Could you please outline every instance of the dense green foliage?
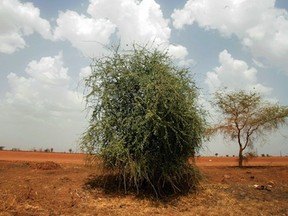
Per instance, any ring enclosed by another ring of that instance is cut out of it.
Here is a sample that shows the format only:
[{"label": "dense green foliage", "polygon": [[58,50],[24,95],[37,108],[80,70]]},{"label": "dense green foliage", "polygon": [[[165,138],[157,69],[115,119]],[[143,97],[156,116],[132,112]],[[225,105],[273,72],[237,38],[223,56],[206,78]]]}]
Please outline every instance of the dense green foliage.
[{"label": "dense green foliage", "polygon": [[152,189],[158,197],[167,193],[180,193],[195,188],[199,174],[196,168],[188,164],[189,157],[193,157],[200,147],[203,137],[205,124],[203,114],[197,105],[197,89],[195,84],[189,76],[188,70],[175,67],[166,52],[162,52],[156,49],[152,50],[135,46],[133,50],[122,52],[115,51],[109,56],[94,60],[91,66],[92,74],[85,79],[88,92],[86,96],[88,107],[92,109],[92,113],[89,127],[82,137],[82,149],[89,154],[98,153],[103,159],[105,169],[115,172],[126,191],[130,187],[137,189],[138,194],[141,189]]},{"label": "dense green foliage", "polygon": [[239,147],[239,166],[243,166],[243,151],[248,147],[252,148],[255,140],[261,136],[278,128],[287,122],[288,112],[288,107],[266,101],[257,93],[253,92],[238,91],[234,92],[222,92],[220,91],[215,94],[215,105],[218,106],[221,118],[219,123],[217,123],[214,127],[210,129],[210,133],[220,133],[233,140],[237,140]]}]

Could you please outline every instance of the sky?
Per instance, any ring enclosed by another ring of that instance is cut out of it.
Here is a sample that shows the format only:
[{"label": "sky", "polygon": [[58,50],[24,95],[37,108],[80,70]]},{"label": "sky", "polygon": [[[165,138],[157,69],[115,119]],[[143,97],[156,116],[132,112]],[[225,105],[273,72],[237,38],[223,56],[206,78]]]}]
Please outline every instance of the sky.
[{"label": "sky", "polygon": [[[79,151],[79,138],[88,126],[89,116],[85,107],[83,78],[89,74],[91,60],[108,54],[107,47],[118,44],[130,46],[135,43],[140,44],[151,44],[168,50],[171,57],[177,66],[189,68],[198,86],[201,97],[200,101],[213,117],[214,109],[208,102],[215,91],[220,88],[232,90],[257,90],[268,100],[288,106],[288,0],[179,0],[175,1],[159,0],[51,0],[47,1],[31,0],[0,0],[0,146],[5,146],[5,149],[17,148],[27,150],[52,148],[56,151]],[[278,131],[255,143],[255,151],[259,154],[288,155],[288,127],[282,127]],[[237,155],[237,143],[225,140],[219,135],[204,143],[201,154]]]}]

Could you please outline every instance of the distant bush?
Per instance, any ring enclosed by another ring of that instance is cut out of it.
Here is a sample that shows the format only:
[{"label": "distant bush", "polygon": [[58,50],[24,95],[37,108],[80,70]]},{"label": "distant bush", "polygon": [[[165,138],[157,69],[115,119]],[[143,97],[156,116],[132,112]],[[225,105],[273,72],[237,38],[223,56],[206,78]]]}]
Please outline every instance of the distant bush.
[{"label": "distant bush", "polygon": [[252,159],[258,156],[257,155],[255,152],[248,152],[244,154],[243,157],[244,161],[247,162]]},{"label": "distant bush", "polygon": [[244,154],[244,156],[249,158],[253,158],[258,156],[256,152],[248,152]]}]

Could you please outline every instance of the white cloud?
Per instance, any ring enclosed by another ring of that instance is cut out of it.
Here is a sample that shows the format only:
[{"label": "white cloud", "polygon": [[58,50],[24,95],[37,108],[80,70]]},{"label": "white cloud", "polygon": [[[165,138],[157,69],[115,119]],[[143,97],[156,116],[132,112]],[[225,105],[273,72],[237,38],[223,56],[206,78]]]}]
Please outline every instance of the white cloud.
[{"label": "white cloud", "polygon": [[[188,0],[185,5],[183,9],[179,10],[180,9],[174,9],[174,11],[172,15],[171,16],[174,21],[173,22],[174,27],[178,29],[182,29],[184,25],[190,25],[194,23],[195,19],[193,11],[194,3],[195,2],[191,1]],[[199,7],[201,7],[200,3],[198,6]]]},{"label": "white cloud", "polygon": [[229,90],[240,90],[238,89],[247,90],[253,90],[253,89],[266,94],[271,92],[272,89],[261,84],[257,80],[257,71],[254,67],[249,67],[245,61],[234,59],[231,55],[227,50],[223,50],[219,55],[219,60],[220,66],[213,69],[213,71],[208,72],[205,82],[209,87],[210,91],[213,92],[221,88],[226,88]]},{"label": "white cloud", "polygon": [[194,61],[187,58],[188,53],[186,48],[180,45],[169,45],[169,42],[171,30],[168,25],[169,21],[164,18],[159,4],[158,4],[153,0],[145,0],[141,1],[133,0],[114,0],[110,1],[102,0],[91,0],[87,10],[88,15],[79,14],[73,11],[61,12],[57,20],[57,26],[54,31],[54,38],[57,40],[66,40],[70,41],[72,45],[83,52],[85,56],[96,57],[106,52],[105,46],[115,42],[115,39],[120,41],[122,45],[129,45],[134,44],[156,46],[164,49],[168,47],[173,58],[178,60],[183,65],[191,65]]},{"label": "white cloud", "polygon": [[195,61],[193,59],[189,59],[187,58],[188,54],[188,52],[187,48],[181,45],[176,45],[170,44],[168,48],[168,54],[174,59],[178,60],[178,65],[180,66],[187,67],[191,66],[195,64]]},{"label": "white cloud", "polygon": [[87,11],[94,19],[106,18],[116,25],[118,30],[117,34],[123,44],[131,44],[132,42],[143,43],[154,41],[158,44],[162,42],[166,43],[170,37],[170,33],[171,31],[168,25],[168,20],[164,19],[160,6],[153,0],[142,0],[144,1],[128,0],[125,1],[121,0],[114,0],[110,1],[102,0],[90,0],[90,4]]},{"label": "white cloud", "polygon": [[271,66],[276,67],[280,67],[288,73],[288,62],[286,58],[288,55],[288,14],[286,10],[275,8],[275,0],[262,0],[261,3],[257,0],[225,0],[221,1],[205,0],[188,0],[183,9],[176,9],[172,15],[174,27],[180,29],[186,25],[190,25],[196,22],[199,26],[208,30],[211,29],[216,29],[224,36],[236,35],[242,42],[242,45],[250,49],[256,60],[260,59]]},{"label": "white cloud", "polygon": [[181,59],[185,58],[188,54],[188,52],[186,48],[187,47],[184,47],[180,45],[170,45],[168,49],[169,54],[175,58],[176,59]]},{"label": "white cloud", "polygon": [[115,25],[108,20],[104,18],[95,19],[86,17],[85,15],[80,15],[76,12],[72,11],[67,11],[65,12],[61,12],[57,20],[57,26],[54,32],[54,38],[57,40],[68,40],[76,48],[80,50],[87,56],[93,57],[100,54],[103,50],[103,46],[108,45],[110,36],[115,32]]},{"label": "white cloud", "polygon": [[45,84],[57,85],[59,86],[63,85],[68,84],[69,80],[69,77],[67,73],[68,72],[68,68],[63,67],[63,61],[62,52],[58,55],[53,57],[45,57],[41,58],[38,62],[34,60],[29,63],[25,71],[33,78],[38,81]]},{"label": "white cloud", "polygon": [[[262,22],[263,18],[263,14],[272,12],[270,11],[274,6],[275,0],[262,0],[260,5],[258,0],[224,0],[220,1],[206,0],[188,0],[183,9],[175,9],[172,15],[173,21],[174,26],[179,29],[183,28],[184,25],[189,25],[197,22],[201,27],[209,29],[215,29],[219,30],[222,34],[228,36],[235,33],[238,37],[244,37],[246,30],[256,26]],[[183,13],[187,14],[183,18]]]},{"label": "white cloud", "polygon": [[[11,72],[7,77],[10,89],[0,103],[0,112],[5,114],[0,117],[0,130],[9,133],[13,133],[17,134],[17,130],[21,134],[24,143],[31,147],[41,147],[43,141],[46,146],[57,147],[58,150],[63,150],[61,145],[70,145],[75,143],[84,129],[85,123],[85,119],[84,106],[82,96],[78,91],[72,90],[69,84],[70,78],[68,74],[68,69],[64,65],[61,53],[52,57],[43,57],[38,61],[34,60],[29,63],[26,68],[27,77],[17,75]],[[7,141],[13,142],[13,135],[4,133],[0,137],[2,141]],[[40,138],[35,144],[35,136]]]},{"label": "white cloud", "polygon": [[10,54],[20,49],[23,49],[26,45],[24,37],[29,35],[34,32],[38,32],[43,38],[48,39],[52,38],[50,31],[50,26],[49,22],[41,18],[39,9],[35,7],[32,3],[22,3],[17,0],[1,0],[0,3],[0,52]]},{"label": "white cloud", "polygon": [[249,48],[254,56],[258,59],[263,58],[266,64],[272,64],[284,70],[288,73],[288,63],[287,59],[288,53],[288,15],[287,11],[275,9],[261,15],[263,16],[261,23],[247,30],[245,35],[242,40],[243,45]]},{"label": "white cloud", "polygon": [[[72,112],[79,109],[81,106],[81,96],[75,91],[69,90],[69,82],[70,78],[68,75],[68,69],[63,66],[62,54],[61,53],[53,57],[43,57],[38,61],[32,60],[27,66],[25,70],[28,75],[28,78],[19,76],[11,72],[7,77],[11,90],[6,95],[6,102],[15,108],[24,106],[31,111],[30,114],[40,113],[44,115],[43,117],[53,118],[55,114],[59,112],[64,115],[69,114],[66,112]],[[18,111],[21,112],[20,108]]]}]

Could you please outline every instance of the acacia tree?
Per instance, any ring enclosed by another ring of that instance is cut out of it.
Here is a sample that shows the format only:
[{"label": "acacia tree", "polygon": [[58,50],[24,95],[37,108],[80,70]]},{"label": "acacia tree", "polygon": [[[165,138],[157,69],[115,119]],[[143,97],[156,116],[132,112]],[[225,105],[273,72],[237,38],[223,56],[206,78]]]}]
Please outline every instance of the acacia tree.
[{"label": "acacia tree", "polygon": [[156,196],[162,196],[168,191],[174,193],[183,192],[196,187],[198,173],[197,168],[188,164],[189,157],[193,157],[200,148],[205,131],[205,123],[201,109],[197,105],[197,87],[189,75],[189,70],[175,67],[166,52],[160,51],[156,49],[150,50],[145,47],[134,46],[132,50],[119,52],[118,49],[112,51],[112,54],[102,58],[94,59],[91,65],[92,72],[85,81],[88,92],[86,96],[87,104],[92,111],[89,127],[82,137],[82,150],[91,155],[96,153],[102,157],[105,169],[116,174],[125,191],[129,188],[136,188],[138,194],[141,189],[149,188],[153,190]]},{"label": "acacia tree", "polygon": [[222,117],[219,123],[208,130],[210,134],[217,133],[221,133],[227,138],[234,140],[237,140],[239,147],[239,166],[243,167],[243,151],[248,147],[253,147],[253,143],[256,139],[269,133],[286,123],[286,119],[288,116],[288,107],[266,101],[262,98],[259,93],[240,91],[226,93],[219,90],[215,95],[215,103],[218,107]]}]

